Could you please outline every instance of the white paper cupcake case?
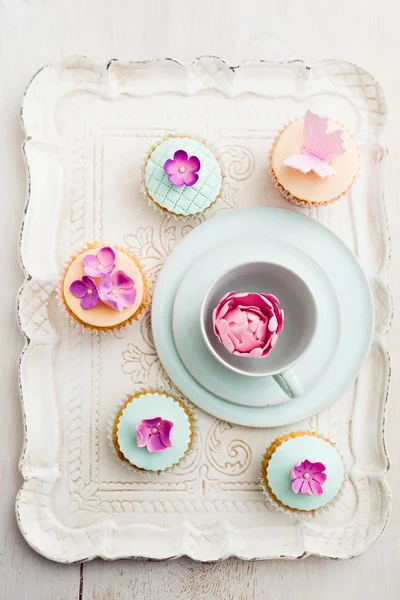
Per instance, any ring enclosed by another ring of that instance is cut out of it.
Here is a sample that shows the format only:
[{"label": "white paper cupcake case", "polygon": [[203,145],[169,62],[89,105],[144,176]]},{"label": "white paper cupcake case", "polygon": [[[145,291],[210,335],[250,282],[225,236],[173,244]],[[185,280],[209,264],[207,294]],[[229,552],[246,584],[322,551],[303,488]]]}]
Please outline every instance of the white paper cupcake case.
[{"label": "white paper cupcake case", "polygon": [[[297,206],[303,207],[311,207],[328,206],[335,203],[344,197],[348,195],[356,183],[357,180],[360,176],[360,160],[358,162],[357,171],[354,176],[353,180],[349,187],[340,195],[328,201],[320,202],[311,202],[294,197],[289,191],[284,188],[277,178],[272,166],[272,153],[279,138],[285,129],[299,119],[304,117],[304,113],[294,118],[281,128],[273,142],[268,156],[269,174],[275,186],[286,200]],[[356,145],[359,160],[360,159],[360,150],[359,146],[357,143]],[[333,121],[341,127],[345,129],[344,125],[337,121]]]},{"label": "white paper cupcake case", "polygon": [[[345,473],[342,484],[336,496],[327,504],[315,510],[309,511],[301,511],[291,509],[277,502],[265,485],[261,472],[260,473],[259,481],[267,504],[277,511],[287,515],[300,521],[309,520],[316,518],[327,513],[334,508],[339,505],[342,500],[345,484],[348,478],[347,475],[346,466],[342,456],[335,442],[332,438],[332,436],[326,437],[321,433],[313,431],[305,431],[303,427],[298,429],[292,429],[287,435],[294,433],[311,433],[321,437],[333,444],[336,450],[339,454],[344,466]],[[268,448],[267,447],[261,461],[263,461]],[[270,443],[272,444],[274,440]]]},{"label": "white paper cupcake case", "polygon": [[89,335],[93,333],[99,336],[109,337],[113,336],[116,332],[120,332],[129,329],[140,316],[150,303],[150,293],[147,275],[143,266],[140,262],[139,258],[133,255],[131,250],[127,247],[121,244],[108,241],[101,243],[101,246],[109,246],[120,250],[136,259],[140,265],[140,269],[145,278],[147,293],[147,300],[129,321],[108,329],[101,329],[88,325],[84,325],[74,318],[67,309],[63,294],[63,280],[66,272],[72,261],[76,259],[78,255],[89,249],[93,246],[99,243],[95,241],[93,242],[87,242],[85,246],[74,255],[70,255],[68,259],[64,264],[56,289],[58,306],[65,315],[71,325],[81,333],[86,333]]},{"label": "white paper cupcake case", "polygon": [[[185,407],[189,413],[192,426],[192,442],[189,448],[178,462],[164,469],[158,471],[154,471],[137,468],[127,460],[122,460],[118,454],[113,441],[113,430],[116,417],[123,403],[120,403],[112,412],[109,419],[107,430],[107,437],[116,459],[123,465],[123,468],[132,473],[132,469],[145,477],[149,477],[163,473],[173,472],[174,468],[179,466],[184,459],[193,455],[196,450],[197,445],[199,441],[199,436],[197,422],[193,408],[189,405],[188,401],[181,396],[150,387],[137,389],[132,395],[141,393],[145,394],[148,393],[164,395],[165,394],[180,401]],[[131,394],[127,394],[129,397]]]},{"label": "white paper cupcake case", "polygon": [[[204,214],[206,217],[208,212],[218,200],[224,197],[224,195],[226,184],[226,175],[224,174],[225,166],[224,162],[219,156],[218,152],[207,141],[196,135],[188,134],[187,132],[179,131],[173,134],[169,134],[160,139],[157,143],[152,145],[142,162],[141,169],[141,174],[138,182],[141,193],[152,209],[159,214],[171,216],[178,221],[193,220]],[[197,213],[189,215],[179,215],[162,207],[152,200],[148,193],[145,181],[145,169],[150,155],[158,144],[170,137],[188,137],[203,144],[212,152],[219,164],[222,176],[220,192],[213,202],[203,210]]]}]

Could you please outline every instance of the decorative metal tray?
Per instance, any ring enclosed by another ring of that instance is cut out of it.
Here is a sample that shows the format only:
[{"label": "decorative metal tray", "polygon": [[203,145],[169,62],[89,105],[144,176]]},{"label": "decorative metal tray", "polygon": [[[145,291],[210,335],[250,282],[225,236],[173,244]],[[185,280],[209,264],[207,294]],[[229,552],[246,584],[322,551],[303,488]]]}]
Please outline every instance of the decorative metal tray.
[{"label": "decorative metal tray", "polygon": [[[32,547],[52,560],[70,562],[94,558],[147,557],[161,559],[187,555],[199,561],[217,560],[233,555],[246,559],[303,557],[309,554],[338,558],[352,557],[364,551],[382,533],[388,518],[391,496],[384,476],[388,467],[383,430],[389,375],[389,359],[385,339],[391,317],[391,298],[385,281],[389,244],[381,180],[385,150],[381,138],[388,111],[382,89],[369,74],[352,64],[328,60],[309,68],[299,61],[285,64],[262,62],[231,67],[219,59],[204,57],[185,67],[173,60],[139,63],[112,62],[100,67],[87,59],[74,57],[44,68],[33,79],[23,100],[22,117],[27,139],[24,147],[29,173],[29,195],[21,239],[21,254],[26,277],[18,298],[19,321],[26,340],[20,367],[20,382],[26,437],[20,468],[25,481],[17,499],[17,517],[23,535]],[[300,522],[267,508],[257,482],[261,457],[268,443],[287,429],[251,429],[230,425],[195,409],[199,432],[194,451],[172,472],[158,476],[141,476],[116,459],[106,435],[110,415],[127,394],[144,387],[162,388],[175,392],[155,353],[148,309],[128,331],[105,336],[89,335],[72,326],[59,308],[56,291],[59,274],[67,258],[91,240],[126,244],[141,260],[152,287],[169,252],[194,227],[217,212],[261,203],[289,207],[268,178],[268,149],[281,126],[303,113],[307,107],[337,117],[359,142],[362,174],[348,197],[328,207],[309,209],[307,213],[335,231],[355,251],[369,277],[376,307],[376,328],[373,346],[361,374],[349,390],[329,408],[294,427],[314,429],[339,443],[349,474],[341,503],[326,515]],[[151,209],[141,197],[137,182],[144,157],[152,143],[168,132],[183,131],[204,137],[221,153],[227,175],[224,195],[207,214],[192,221],[178,221]]]}]

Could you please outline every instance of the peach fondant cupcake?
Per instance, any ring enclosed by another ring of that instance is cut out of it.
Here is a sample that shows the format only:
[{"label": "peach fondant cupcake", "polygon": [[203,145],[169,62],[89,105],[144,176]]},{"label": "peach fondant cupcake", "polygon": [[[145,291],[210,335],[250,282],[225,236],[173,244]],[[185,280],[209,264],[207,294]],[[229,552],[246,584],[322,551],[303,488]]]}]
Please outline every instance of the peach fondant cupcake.
[{"label": "peach fondant cupcake", "polygon": [[358,150],[355,143],[348,133],[332,120],[318,115],[308,110],[303,118],[296,120],[285,128],[274,143],[270,156],[270,173],[277,187],[288,200],[300,205],[326,205],[335,201],[348,192],[358,172]]},{"label": "peach fondant cupcake", "polygon": [[148,294],[146,280],[139,263],[135,258],[121,248],[106,246],[96,243],[88,246],[72,259],[64,272],[61,285],[61,295],[63,304],[71,318],[83,326],[92,330],[105,331],[123,327],[138,317],[148,301]]}]

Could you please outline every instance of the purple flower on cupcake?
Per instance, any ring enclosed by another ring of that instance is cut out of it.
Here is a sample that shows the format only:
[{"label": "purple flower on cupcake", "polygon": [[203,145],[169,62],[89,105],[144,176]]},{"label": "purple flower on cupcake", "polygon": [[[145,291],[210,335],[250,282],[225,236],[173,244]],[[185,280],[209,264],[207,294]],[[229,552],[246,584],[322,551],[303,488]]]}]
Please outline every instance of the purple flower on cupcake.
[{"label": "purple flower on cupcake", "polygon": [[[96,255],[86,255],[82,260],[85,274],[82,279],[73,281],[70,286],[70,290],[73,296],[81,299],[80,305],[85,309],[90,309],[96,306],[101,302],[115,310],[121,311],[133,304],[136,298],[137,293],[134,282],[125,272],[121,270],[115,271],[115,253],[111,247],[103,247],[98,251]],[[95,279],[100,279],[100,283],[96,283]]]},{"label": "purple flower on cupcake", "polygon": [[115,269],[115,253],[111,247],[103,247],[98,251],[96,255],[91,254],[87,255],[83,258],[84,270],[85,275],[95,278],[99,278],[109,274]]},{"label": "purple flower on cupcake", "polygon": [[180,187],[184,185],[189,186],[193,186],[198,180],[199,176],[197,172],[200,170],[201,163],[197,156],[192,156],[189,158],[185,150],[177,150],[174,154],[174,158],[166,160],[164,164],[164,170],[168,177],[169,182],[176,187]]},{"label": "purple flower on cupcake", "polygon": [[83,276],[81,280],[74,280],[70,286],[70,290],[73,296],[77,298],[81,299],[80,304],[82,308],[86,310],[98,305],[100,301],[99,293],[95,282],[91,278],[87,276]]},{"label": "purple flower on cupcake", "polygon": [[143,419],[136,427],[136,439],[138,447],[146,447],[148,451],[152,453],[159,452],[164,450],[172,445],[171,436],[171,432],[174,424],[171,421],[165,420],[160,417],[155,417],[148,419]]},{"label": "purple flower on cupcake", "polygon": [[309,496],[314,495],[319,496],[323,494],[323,485],[327,479],[326,468],[324,464],[319,462],[314,463],[308,460],[297,463],[293,468],[290,475],[292,491],[297,494],[298,493]]},{"label": "purple flower on cupcake", "polygon": [[134,302],[137,294],[135,287],[134,282],[124,271],[120,270],[105,276],[100,280],[99,290],[100,300],[115,310],[121,311],[125,308],[131,306]]},{"label": "purple flower on cupcake", "polygon": [[271,294],[229,292],[221,299],[213,313],[213,323],[214,331],[219,340],[229,352],[235,355],[259,358],[267,356],[273,348],[284,325],[284,313],[279,307],[279,300]]}]

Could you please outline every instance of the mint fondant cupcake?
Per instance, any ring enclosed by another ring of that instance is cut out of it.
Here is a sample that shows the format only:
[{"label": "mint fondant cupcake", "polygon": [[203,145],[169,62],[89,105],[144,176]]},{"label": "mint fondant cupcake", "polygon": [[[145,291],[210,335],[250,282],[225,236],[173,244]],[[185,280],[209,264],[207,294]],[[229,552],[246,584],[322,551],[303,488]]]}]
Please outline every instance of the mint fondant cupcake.
[{"label": "mint fondant cupcake", "polygon": [[333,444],[328,440],[310,432],[296,432],[276,439],[267,450],[263,459],[261,471],[261,484],[268,500],[274,507],[290,513],[301,514],[312,514],[330,507],[340,494],[345,476],[343,460]]},{"label": "mint fondant cupcake", "polygon": [[96,331],[106,331],[121,328],[129,324],[140,315],[148,300],[148,293],[146,280],[140,265],[137,259],[121,248],[94,243],[88,245],[72,258],[63,273],[60,288],[60,293],[64,308],[72,319],[84,327]]},{"label": "mint fondant cupcake", "polygon": [[220,194],[222,185],[222,174],[219,162],[213,153],[204,143],[190,137],[171,137],[163,140],[151,150],[144,168],[143,182],[145,194],[152,205],[177,217],[192,217],[201,213],[211,205]]},{"label": "mint fondant cupcake", "polygon": [[159,472],[169,468],[178,463],[190,449],[193,441],[193,423],[191,414],[187,407],[179,400],[161,392],[139,392],[133,396],[129,396],[116,415],[112,430],[112,442],[119,458],[139,470]]}]

